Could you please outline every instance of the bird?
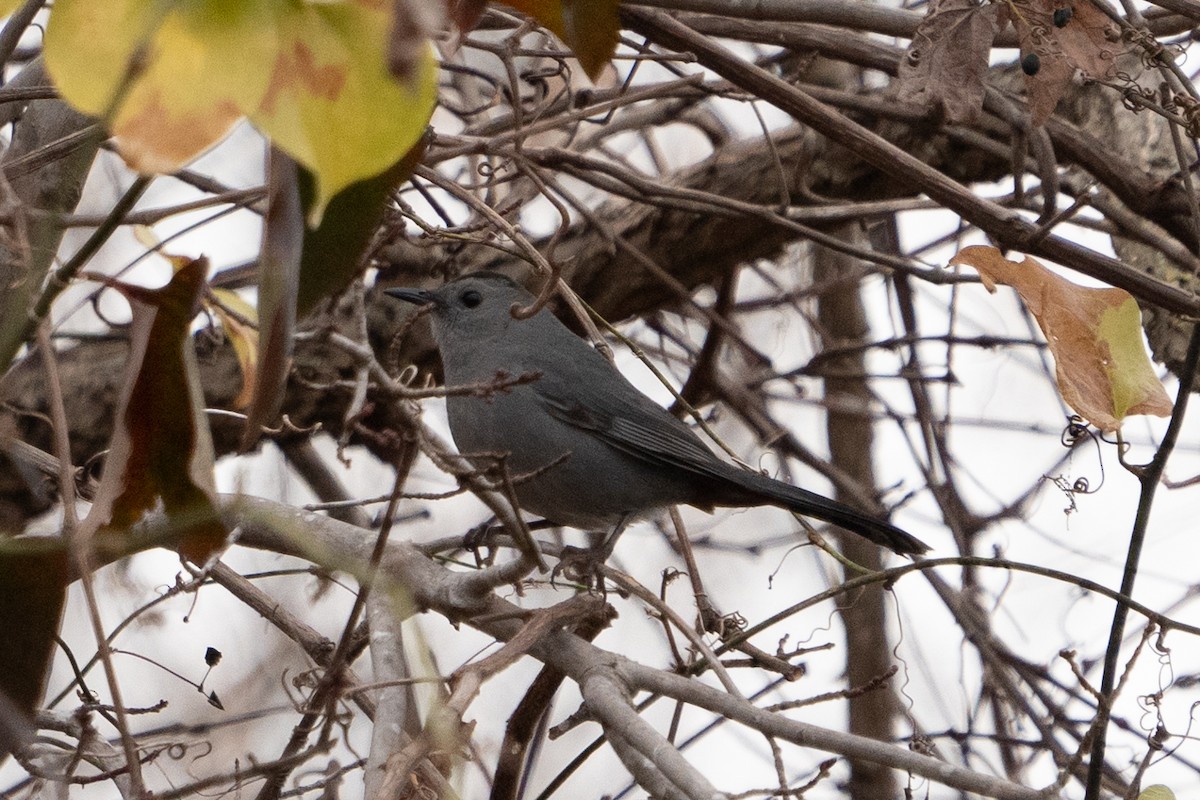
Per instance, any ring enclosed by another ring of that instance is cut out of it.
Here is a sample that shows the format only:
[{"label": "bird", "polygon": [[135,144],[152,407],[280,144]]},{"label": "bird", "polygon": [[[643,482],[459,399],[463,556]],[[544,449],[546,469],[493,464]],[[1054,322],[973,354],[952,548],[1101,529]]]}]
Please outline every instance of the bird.
[{"label": "bird", "polygon": [[388,296],[430,309],[432,333],[440,354],[447,386],[475,386],[471,391],[449,393],[446,399],[450,432],[459,451],[469,457],[500,457],[514,481],[515,500],[522,509],[557,525],[609,535],[601,559],[610,554],[617,535],[627,524],[683,503],[711,513],[715,508],[771,505],[836,525],[903,555],[921,555],[930,549],[924,542],[886,521],[816,493],[728,463],[716,455],[691,428],[637,389],[615,366],[544,307],[528,318],[513,316],[514,308],[531,306],[535,297],[508,277],[497,272],[473,272],[433,290],[397,287],[384,289]]}]

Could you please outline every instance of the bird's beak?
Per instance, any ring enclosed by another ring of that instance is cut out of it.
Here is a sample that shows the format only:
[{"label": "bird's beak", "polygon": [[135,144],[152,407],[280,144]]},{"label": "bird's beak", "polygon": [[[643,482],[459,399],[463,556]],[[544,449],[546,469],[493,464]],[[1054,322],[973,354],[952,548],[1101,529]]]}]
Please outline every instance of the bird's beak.
[{"label": "bird's beak", "polygon": [[384,289],[384,293],[388,295],[404,301],[418,305],[427,305],[434,304],[437,299],[433,293],[427,290],[400,287]]}]

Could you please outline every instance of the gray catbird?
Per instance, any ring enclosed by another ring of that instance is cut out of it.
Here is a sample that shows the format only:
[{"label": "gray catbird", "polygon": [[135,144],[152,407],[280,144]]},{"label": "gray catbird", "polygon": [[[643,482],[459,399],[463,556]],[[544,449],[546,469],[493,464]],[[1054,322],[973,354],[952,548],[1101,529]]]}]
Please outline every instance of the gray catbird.
[{"label": "gray catbird", "polygon": [[738,507],[770,504],[830,522],[902,554],[921,554],[929,547],[897,527],[809,491],[728,464],[713,454],[690,428],[640,392],[603,357],[544,308],[529,319],[514,319],[512,308],[533,302],[533,295],[498,273],[473,273],[433,291],[403,288],[386,289],[388,295],[416,304],[432,306],[432,331],[440,350],[446,382],[452,386],[476,384],[480,391],[447,398],[449,422],[455,443],[464,454],[506,454],[505,464],[511,476],[530,475],[514,486],[520,507],[558,524],[594,532],[616,532],[627,522],[672,505],[687,504],[709,511],[718,506]]}]

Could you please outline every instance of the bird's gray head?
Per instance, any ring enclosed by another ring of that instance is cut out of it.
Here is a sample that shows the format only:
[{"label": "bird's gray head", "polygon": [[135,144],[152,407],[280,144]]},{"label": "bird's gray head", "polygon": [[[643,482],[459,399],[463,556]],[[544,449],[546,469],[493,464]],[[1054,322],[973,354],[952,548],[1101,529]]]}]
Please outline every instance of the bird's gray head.
[{"label": "bird's gray head", "polygon": [[527,305],[533,301],[532,295],[506,276],[490,272],[475,272],[452,281],[435,290],[392,288],[385,290],[386,294],[415,304],[431,306],[432,311],[433,333],[441,349],[467,347],[478,343],[497,340],[516,322],[511,313],[514,306]]}]

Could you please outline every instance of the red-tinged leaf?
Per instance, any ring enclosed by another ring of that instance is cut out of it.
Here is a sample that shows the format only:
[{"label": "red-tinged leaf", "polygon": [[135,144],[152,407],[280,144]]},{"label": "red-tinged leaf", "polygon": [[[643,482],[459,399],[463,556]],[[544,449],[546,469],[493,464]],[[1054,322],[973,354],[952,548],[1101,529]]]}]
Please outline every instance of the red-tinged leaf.
[{"label": "red-tinged leaf", "polygon": [[[429,137],[425,137],[403,158],[380,175],[352,184],[331,200],[318,227],[306,229],[301,264],[297,312],[302,318],[322,299],[340,294],[362,270],[364,252],[383,215],[388,197],[394,188],[408,178],[424,156]],[[300,173],[300,194],[306,217],[317,197],[316,181],[312,174],[302,169]]]},{"label": "red-tinged leaf", "polygon": [[244,451],[256,445],[264,426],[274,423],[282,403],[291,357],[305,228],[299,188],[298,167],[294,160],[276,147],[271,148],[268,172],[268,204],[264,226],[260,260],[259,313],[259,357],[254,384],[254,396],[249,410],[241,444]]},{"label": "red-tinged leaf", "polygon": [[280,148],[317,176],[317,199],[308,215],[309,224],[318,224],[329,199],[351,184],[379,174],[404,156],[423,135],[437,100],[437,67],[429,44],[407,51],[412,79],[399,83],[389,71],[386,54],[391,27],[391,3],[380,0],[355,2],[281,4],[273,22],[273,35],[279,46],[267,88],[259,104],[248,112],[249,119]]},{"label": "red-tinged leaf", "polygon": [[51,665],[69,578],[66,554],[61,538],[9,538],[0,536],[0,631],[4,632],[0,637],[0,759],[31,738],[35,730],[32,721],[34,712],[40,704]]},{"label": "red-tinged leaf", "polygon": [[970,123],[977,117],[982,108],[990,47],[995,34],[999,4],[979,5],[972,0],[937,0],[930,5],[901,63],[896,88],[898,98],[939,110],[950,123]]},{"label": "red-tinged leaf", "polygon": [[190,332],[207,268],[207,260],[198,259],[179,270],[165,288],[152,290],[99,278],[126,297],[132,308],[129,364],[123,393],[119,403],[110,446],[92,510],[84,522],[85,531],[107,537],[127,537],[131,528],[160,502],[172,526],[172,535],[182,555],[195,563],[203,563],[224,544],[226,532],[216,508],[212,443],[199,382]]},{"label": "red-tinged leaf", "polygon": [[506,4],[534,18],[556,35],[569,47],[590,78],[595,80],[612,57],[619,39],[620,26],[618,12],[619,0],[507,0]]},{"label": "red-tinged leaf", "polygon": [[1005,259],[997,248],[986,246],[965,247],[950,262],[975,267],[990,292],[998,283],[1014,287],[1042,330],[1056,363],[1056,378],[1062,398],[1083,417],[1104,431],[1116,431],[1126,416],[1136,414],[1169,415],[1173,407],[1150,362],[1143,339],[1138,306],[1132,296],[1122,289],[1082,287],[1062,278],[1027,256],[1021,263]]}]

